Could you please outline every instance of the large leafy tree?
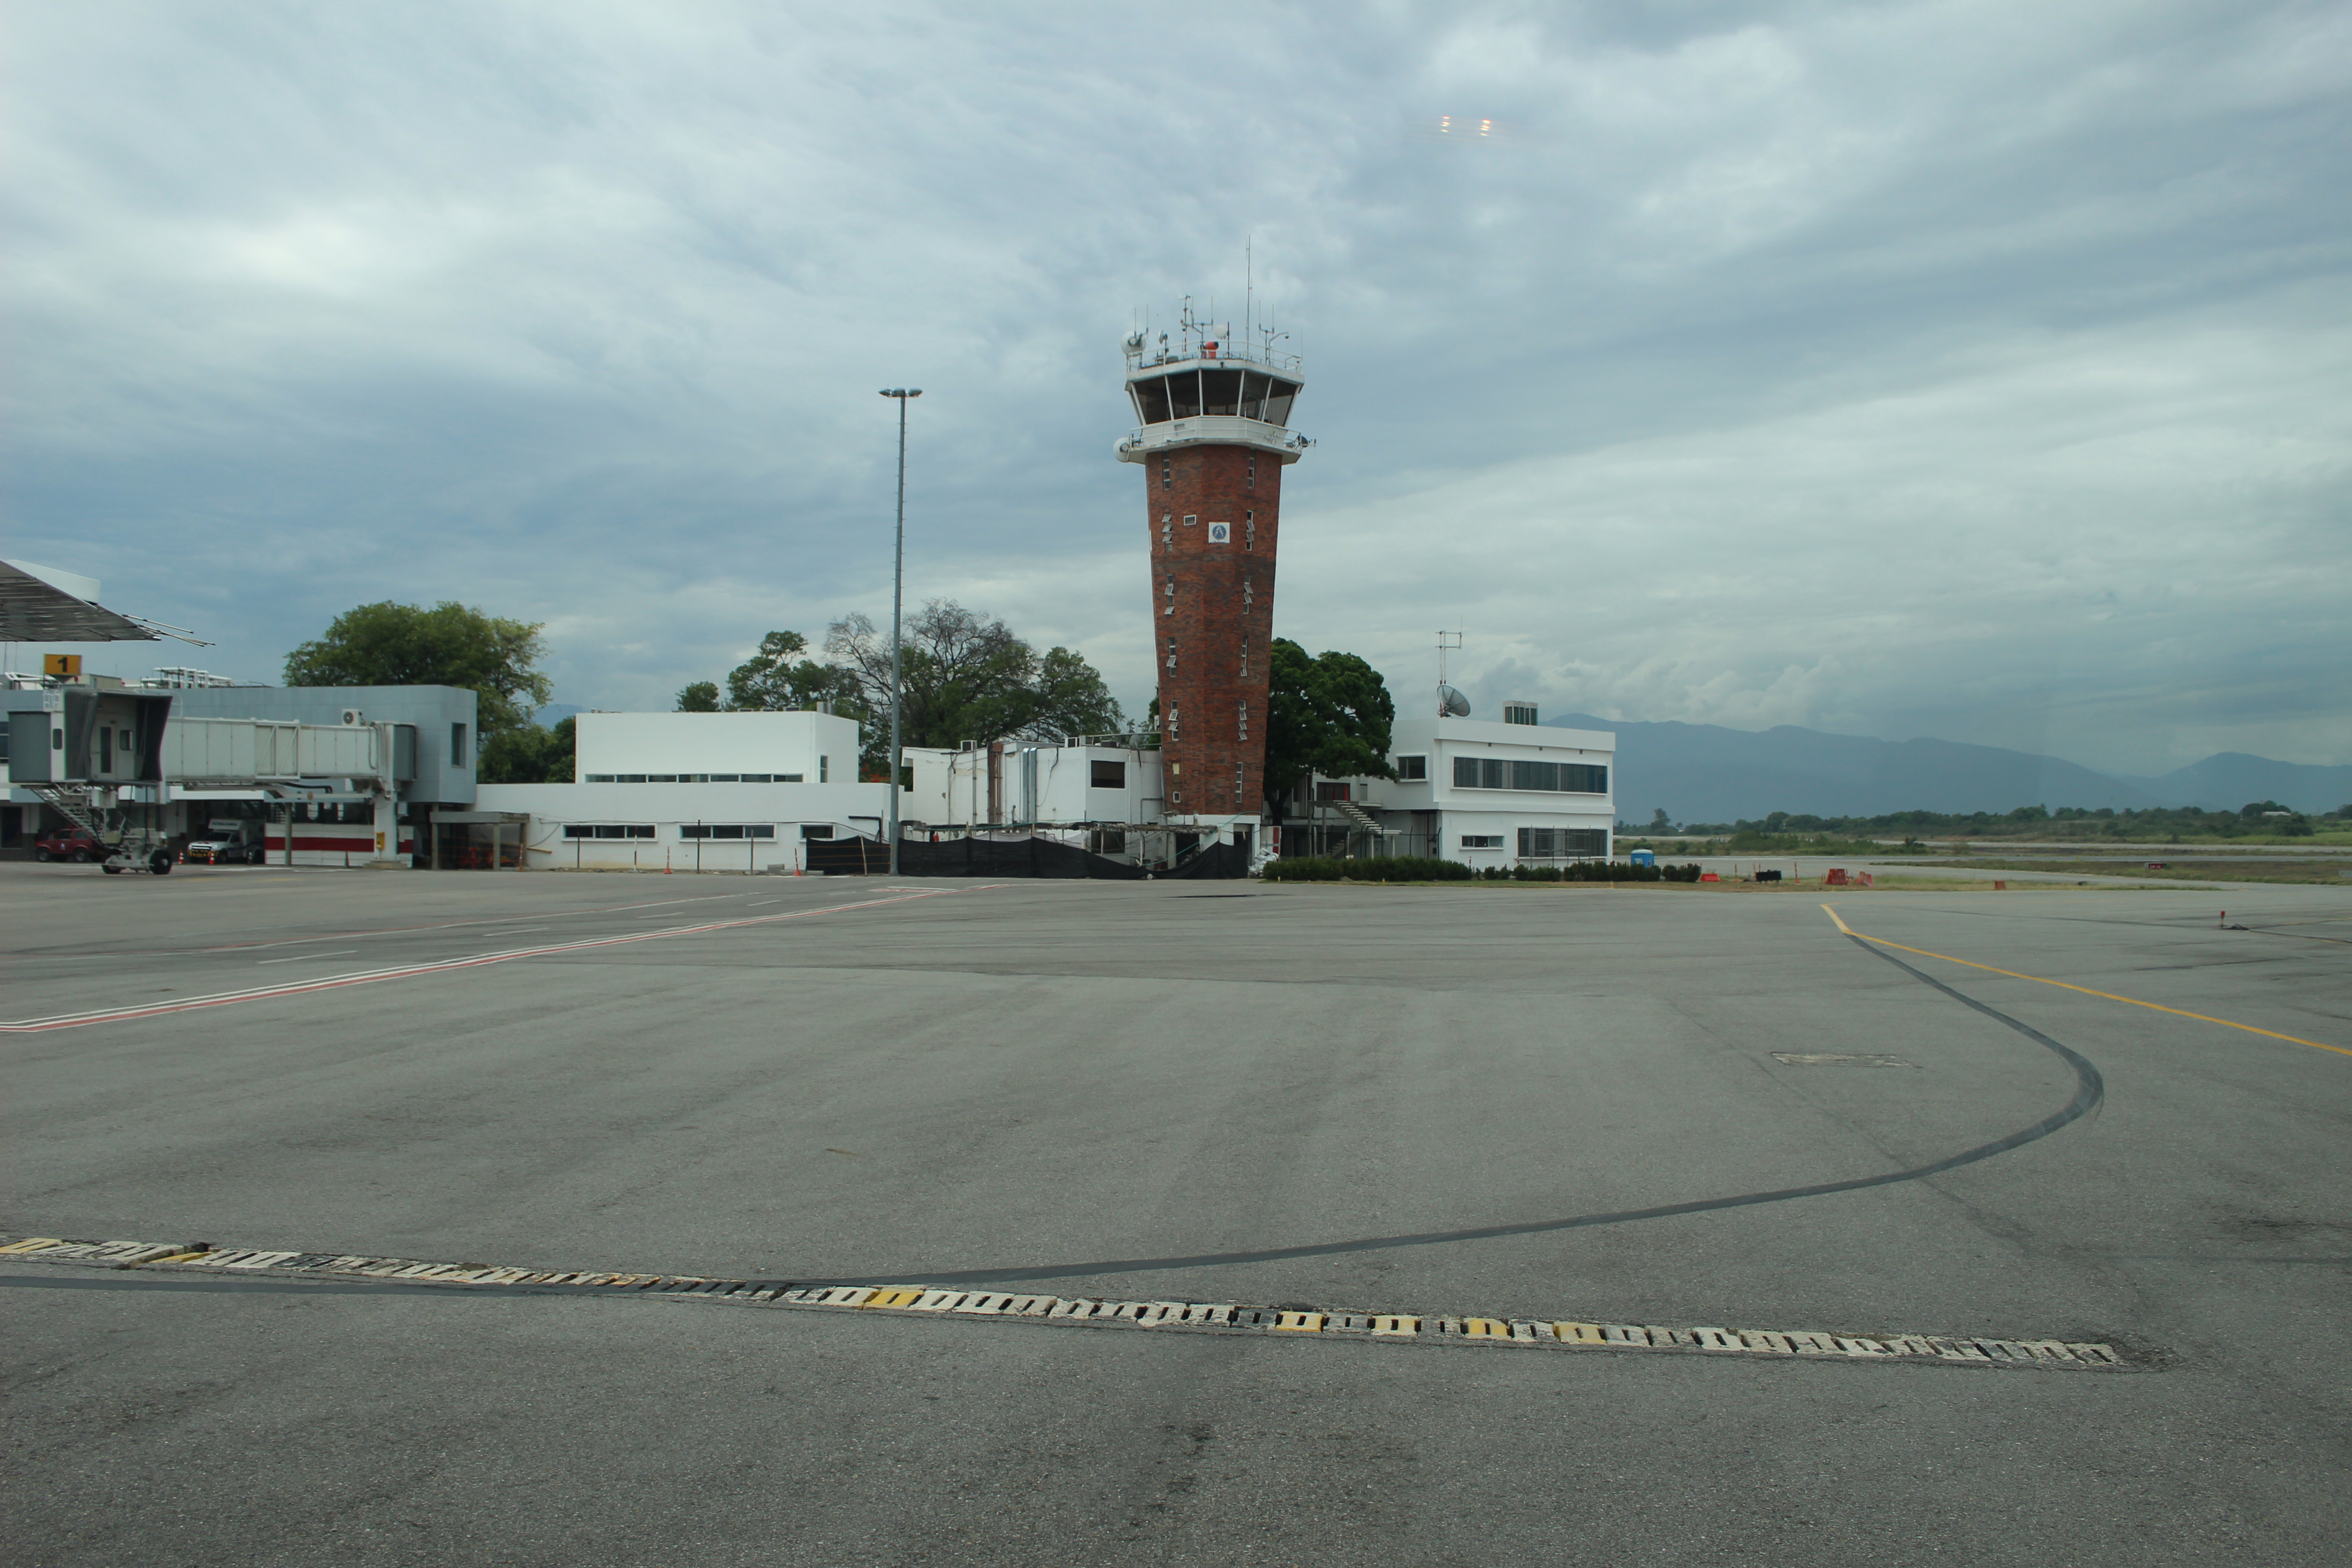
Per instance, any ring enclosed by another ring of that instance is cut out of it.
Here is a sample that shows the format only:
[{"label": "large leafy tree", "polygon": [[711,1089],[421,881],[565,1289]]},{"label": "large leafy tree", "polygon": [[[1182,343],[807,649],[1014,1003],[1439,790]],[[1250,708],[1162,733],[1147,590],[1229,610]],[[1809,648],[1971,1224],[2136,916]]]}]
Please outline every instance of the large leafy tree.
[{"label": "large leafy tree", "polygon": [[[990,620],[950,601],[932,600],[907,622],[901,649],[901,726],[906,745],[950,748],[962,742],[1121,732],[1127,722],[1099,674],[1081,655],[1058,646],[1041,656],[1001,620]],[[824,651],[856,687],[859,704],[870,717],[866,751],[868,766],[886,766],[891,683],[890,641],[863,614],[853,614],[829,627]]]},{"label": "large leafy tree", "polygon": [[500,734],[483,746],[478,758],[478,777],[481,783],[571,783],[575,776],[576,729],[574,718],[565,717],[551,730],[530,726]]},{"label": "large leafy tree", "polygon": [[676,711],[706,713],[722,711],[717,682],[705,680],[690,683],[680,689],[676,698]]},{"label": "large leafy tree", "polygon": [[830,701],[835,713],[859,718],[863,706],[857,683],[847,669],[805,658],[807,639],[796,631],[780,630],[768,632],[756,654],[727,677],[728,707],[734,710],[774,711],[810,709]]},{"label": "large leafy tree", "polygon": [[1265,775],[1267,794],[1278,817],[1286,815],[1292,795],[1310,773],[1334,778],[1372,776],[1393,779],[1396,775],[1388,759],[1395,709],[1381,675],[1359,656],[1329,650],[1312,658],[1295,641],[1278,638],[1272,644]]},{"label": "large leafy tree", "polygon": [[473,689],[478,694],[478,742],[485,751],[499,736],[530,727],[530,710],[551,700],[552,683],[535,666],[544,651],[541,625],[492,616],[447,600],[429,609],[389,601],[358,606],[336,617],[320,638],[299,645],[288,656],[283,675],[289,686],[440,685]]}]

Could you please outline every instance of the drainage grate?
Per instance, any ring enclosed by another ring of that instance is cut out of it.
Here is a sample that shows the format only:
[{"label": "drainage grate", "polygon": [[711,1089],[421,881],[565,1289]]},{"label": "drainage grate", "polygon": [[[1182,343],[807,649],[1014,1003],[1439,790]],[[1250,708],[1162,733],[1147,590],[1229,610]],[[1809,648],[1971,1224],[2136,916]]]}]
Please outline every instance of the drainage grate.
[{"label": "drainage grate", "polygon": [[2129,1370],[2122,1356],[2107,1343],[2035,1340],[1620,1324],[1573,1321],[1428,1316],[1221,1303],[1118,1300],[911,1286],[846,1286],[627,1273],[554,1271],[280,1250],[213,1248],[206,1244],[78,1241],[35,1237],[0,1243],[0,1258],[124,1268],[154,1267],[305,1277],[349,1276],[451,1288],[494,1287],[633,1293],[795,1309],[986,1317],[1093,1327],[1315,1337],[1320,1340],[1885,1362],[2044,1370]]}]

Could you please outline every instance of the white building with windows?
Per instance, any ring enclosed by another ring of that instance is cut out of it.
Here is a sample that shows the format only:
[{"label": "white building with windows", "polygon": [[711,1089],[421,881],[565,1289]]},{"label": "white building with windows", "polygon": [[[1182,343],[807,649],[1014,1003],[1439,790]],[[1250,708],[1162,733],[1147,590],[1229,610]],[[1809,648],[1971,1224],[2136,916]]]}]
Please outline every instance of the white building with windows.
[{"label": "white building with windows", "polygon": [[[477,786],[477,815],[520,837],[526,868],[792,870],[803,867],[806,840],[881,836],[887,811],[887,785],[857,781],[860,735],[855,720],[805,710],[787,712],[662,713],[580,713],[575,718],[575,781],[568,784],[487,784]],[[916,816],[902,795],[902,816]]]},{"label": "white building with windows", "polygon": [[1413,855],[1456,860],[1478,868],[1558,864],[1612,854],[1613,822],[1613,733],[1540,726],[1532,704],[1510,703],[1502,723],[1453,716],[1396,720],[1390,755],[1398,779],[1316,780],[1313,820],[1285,828],[1284,852]]}]

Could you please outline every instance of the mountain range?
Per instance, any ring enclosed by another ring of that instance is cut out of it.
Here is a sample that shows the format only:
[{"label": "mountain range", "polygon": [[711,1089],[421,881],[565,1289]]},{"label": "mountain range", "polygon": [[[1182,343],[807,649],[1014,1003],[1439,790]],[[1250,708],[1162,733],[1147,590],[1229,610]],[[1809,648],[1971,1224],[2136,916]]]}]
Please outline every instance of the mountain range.
[{"label": "mountain range", "polygon": [[2154,778],[2106,774],[2053,757],[2002,748],[1925,738],[1896,742],[1781,725],[1759,733],[1706,724],[1610,721],[1581,713],[1546,720],[1549,725],[1610,731],[1618,737],[1616,798],[1619,817],[1639,823],[1662,807],[1673,821],[1721,822],[1759,818],[1774,811],[1830,816],[1873,816],[1914,809],[1948,813],[2005,812],[2021,805],[2140,808],[2196,805],[2210,810],[2232,810],[2265,799],[2307,814],[2327,812],[2352,801],[2352,767],[2301,764],[2224,752]]}]

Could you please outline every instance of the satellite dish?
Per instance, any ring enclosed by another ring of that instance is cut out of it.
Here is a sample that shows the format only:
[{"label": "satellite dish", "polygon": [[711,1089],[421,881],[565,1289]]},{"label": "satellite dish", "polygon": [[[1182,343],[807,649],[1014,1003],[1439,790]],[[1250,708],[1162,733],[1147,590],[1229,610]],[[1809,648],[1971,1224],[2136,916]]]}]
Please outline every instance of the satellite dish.
[{"label": "satellite dish", "polygon": [[1440,685],[1440,717],[1469,717],[1472,711],[1471,704],[1462,693],[1449,685]]}]

